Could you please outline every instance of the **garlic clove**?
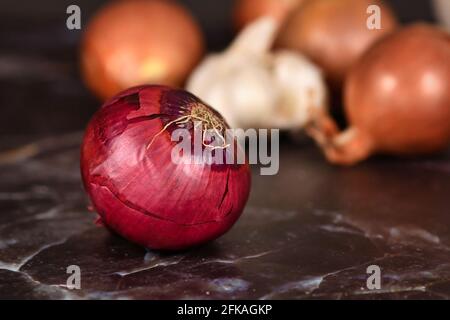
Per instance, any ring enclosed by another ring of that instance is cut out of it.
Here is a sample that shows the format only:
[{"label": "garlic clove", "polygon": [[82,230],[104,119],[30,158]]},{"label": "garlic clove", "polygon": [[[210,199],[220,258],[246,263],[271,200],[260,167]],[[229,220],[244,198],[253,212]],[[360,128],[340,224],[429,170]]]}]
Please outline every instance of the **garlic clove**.
[{"label": "garlic clove", "polygon": [[228,94],[227,96],[226,105],[217,105],[222,111],[226,108],[231,110],[233,114],[238,116],[235,122],[237,126],[241,128],[258,127],[267,127],[270,123],[270,117],[273,112],[273,106],[277,104],[278,98],[278,91],[273,89],[273,79],[270,71],[255,64],[242,69],[229,77],[225,87]]},{"label": "garlic clove", "polygon": [[274,81],[277,85],[280,92],[280,100],[273,113],[273,120],[275,124],[281,128],[303,127],[310,119],[312,113],[317,111],[313,109],[322,109],[326,107],[327,93],[321,70],[304,57],[294,52],[284,50],[275,53],[273,57],[273,73]]},{"label": "garlic clove", "polygon": [[230,46],[225,53],[229,56],[234,56],[244,54],[259,56],[268,52],[271,48],[275,39],[279,26],[279,24],[272,18],[268,17],[264,17],[259,19],[241,31]]}]

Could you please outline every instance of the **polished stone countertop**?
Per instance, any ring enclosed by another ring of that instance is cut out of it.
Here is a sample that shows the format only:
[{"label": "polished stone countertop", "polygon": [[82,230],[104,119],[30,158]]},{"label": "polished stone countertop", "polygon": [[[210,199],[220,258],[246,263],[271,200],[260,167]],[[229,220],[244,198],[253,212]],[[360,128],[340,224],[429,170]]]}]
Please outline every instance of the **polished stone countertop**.
[{"label": "polished stone countertop", "polygon": [[[0,298],[81,299],[234,299],[238,298],[253,299],[365,299],[450,298],[450,155],[418,160],[401,160],[389,158],[377,158],[352,168],[339,168],[328,165],[313,144],[282,143],[280,155],[280,172],[274,176],[260,176],[258,168],[254,168],[251,195],[242,217],[228,233],[214,242],[188,251],[173,253],[152,252],[131,243],[94,224],[96,214],[88,210],[88,200],[82,188],[79,171],[79,142],[83,133],[78,132],[28,141],[22,137],[18,148],[12,138],[0,154]],[[75,264],[81,269],[81,290],[68,290],[67,285],[67,268]],[[381,269],[381,289],[367,289],[367,268],[375,264]]]}]

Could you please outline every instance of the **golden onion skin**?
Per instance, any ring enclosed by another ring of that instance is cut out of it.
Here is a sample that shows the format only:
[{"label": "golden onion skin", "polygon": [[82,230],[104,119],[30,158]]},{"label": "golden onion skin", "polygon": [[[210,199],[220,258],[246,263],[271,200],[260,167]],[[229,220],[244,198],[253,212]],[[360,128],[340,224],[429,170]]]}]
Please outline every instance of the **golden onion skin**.
[{"label": "golden onion skin", "polygon": [[[391,9],[381,0],[306,0],[303,4],[294,10],[281,29],[275,45],[278,48],[284,48],[297,50],[305,54],[323,69],[329,82],[334,86],[340,88],[350,68],[357,60],[373,43],[397,28],[397,20]],[[367,19],[371,16],[366,12],[369,5],[378,5],[381,10],[381,29],[369,30],[367,26]]]},{"label": "golden onion skin", "polygon": [[350,124],[367,133],[374,142],[377,151],[398,154],[415,154],[435,152],[446,147],[450,142],[450,36],[436,28],[422,24],[418,24],[406,28],[388,37],[383,41],[375,45],[355,66],[352,70],[345,85],[345,108]]},{"label": "golden onion skin", "polygon": [[269,16],[273,18],[278,22],[282,23],[284,20],[296,6],[300,5],[305,0],[236,0],[234,4],[233,13],[233,22],[236,30],[240,30],[249,23],[255,21],[255,20],[264,16]]},{"label": "golden onion skin", "polygon": [[204,51],[204,41],[200,28],[187,10],[171,0],[129,0],[114,2],[102,8],[90,22],[83,37],[81,51],[81,66],[84,79],[88,87],[99,97],[104,100],[129,87],[137,85],[153,83],[180,86],[201,58]]},{"label": "golden onion skin", "polygon": [[345,112],[350,126],[341,133],[329,114],[319,114],[314,123],[307,131],[318,143],[331,163],[342,165],[353,165],[377,153],[405,156],[411,156],[434,153],[446,149],[450,143],[450,34],[431,25],[417,24],[402,29],[388,36],[373,46],[352,68],[346,80],[344,91]]}]

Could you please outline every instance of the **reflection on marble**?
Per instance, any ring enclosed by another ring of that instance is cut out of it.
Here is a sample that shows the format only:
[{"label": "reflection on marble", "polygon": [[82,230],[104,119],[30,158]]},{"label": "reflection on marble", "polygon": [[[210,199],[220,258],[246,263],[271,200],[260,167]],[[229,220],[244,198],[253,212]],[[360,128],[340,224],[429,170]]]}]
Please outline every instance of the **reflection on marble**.
[{"label": "reflection on marble", "polygon": [[[229,233],[212,243],[187,251],[170,254],[150,251],[132,244],[94,224],[95,213],[89,212],[87,199],[81,187],[78,160],[80,133],[26,142],[20,146],[13,140],[1,147],[0,155],[0,298],[69,299],[239,299],[281,299],[288,298],[321,299],[450,298],[450,155],[444,155],[432,159],[406,160],[379,158],[353,168],[338,168],[327,165],[313,145],[297,146],[285,143],[281,148],[280,171],[276,176],[259,176],[255,167],[250,199],[242,217]],[[374,264],[381,267],[381,290],[370,290],[366,287],[367,267]],[[66,285],[69,275],[65,271],[70,264],[81,267],[81,290],[69,290]]]}]

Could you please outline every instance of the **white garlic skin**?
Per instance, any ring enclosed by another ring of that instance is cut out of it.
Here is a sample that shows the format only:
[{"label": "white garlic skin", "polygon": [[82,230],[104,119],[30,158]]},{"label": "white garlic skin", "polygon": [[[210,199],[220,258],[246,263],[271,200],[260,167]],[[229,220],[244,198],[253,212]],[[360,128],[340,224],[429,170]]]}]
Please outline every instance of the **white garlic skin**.
[{"label": "white garlic skin", "polygon": [[196,95],[217,110],[225,119],[232,128],[265,128],[298,129],[303,127],[311,118],[315,110],[325,108],[327,104],[327,95],[326,86],[321,71],[307,59],[298,53],[287,51],[270,52],[277,27],[275,21],[269,18],[262,18],[245,28],[225,53],[208,55],[204,60],[194,71],[188,80],[186,89]]}]

